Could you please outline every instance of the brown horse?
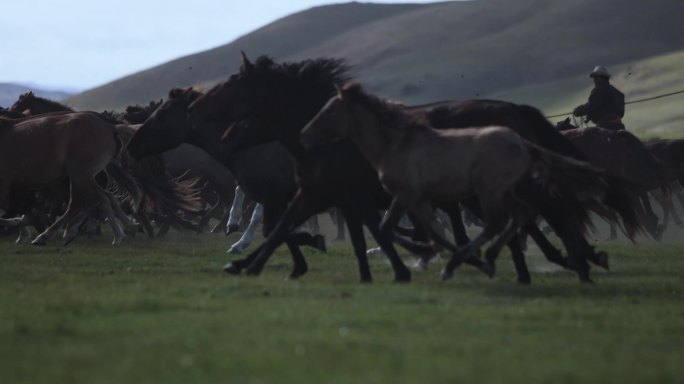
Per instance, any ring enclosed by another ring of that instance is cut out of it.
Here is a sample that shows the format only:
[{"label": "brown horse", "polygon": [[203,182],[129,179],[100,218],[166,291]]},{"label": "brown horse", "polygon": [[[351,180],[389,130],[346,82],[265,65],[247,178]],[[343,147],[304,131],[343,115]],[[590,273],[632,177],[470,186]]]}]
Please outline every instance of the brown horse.
[{"label": "brown horse", "polygon": [[92,212],[99,212],[106,217],[114,233],[113,245],[120,244],[124,236],[116,217],[124,220],[126,224],[135,225],[128,218],[116,209],[117,205],[112,195],[99,186],[94,178],[121,152],[122,144],[116,133],[115,126],[104,121],[92,113],[62,113],[22,119],[0,119],[0,201],[4,200],[12,187],[27,188],[37,188],[55,183],[67,177],[70,182],[70,196],[66,211],[51,225],[32,242],[37,245],[44,245],[52,234],[62,226],[66,224],[65,242],[71,241],[76,235],[79,226]]},{"label": "brown horse", "polygon": [[[454,268],[490,240],[495,239],[486,252],[486,259],[492,263],[502,248],[514,235],[520,227],[535,215],[527,202],[522,200],[515,189],[525,180],[532,180],[542,185],[546,193],[580,199],[588,203],[600,205],[608,187],[603,172],[583,162],[557,155],[522,139],[519,135],[504,126],[493,126],[485,128],[437,129],[430,127],[424,119],[413,119],[402,107],[387,102],[365,93],[358,84],[350,84],[340,90],[302,130],[301,141],[308,148],[338,139],[349,138],[354,142],[376,170],[383,186],[395,196],[382,226],[384,231],[392,230],[407,209],[416,215],[436,242],[455,253],[443,272],[443,277],[450,277]],[[443,238],[435,224],[431,201],[460,201],[474,196],[479,200],[485,225],[484,231],[461,250]]]},{"label": "brown horse", "polygon": [[[183,153],[174,157],[183,159],[184,167],[171,167],[163,156],[149,156],[138,161],[134,160],[124,152],[121,159],[123,169],[113,166],[108,169],[128,198],[135,216],[141,223],[149,238],[155,235],[151,223],[152,218],[162,225],[157,235],[164,235],[170,226],[200,232],[202,223],[196,224],[180,216],[179,212],[188,215],[195,215],[201,211],[201,203],[198,197],[198,178],[203,176],[201,171],[208,167],[206,158],[201,159],[199,167],[196,162],[188,164],[188,158],[196,158]],[[146,105],[132,105],[127,107],[124,113],[108,111],[96,114],[106,121],[116,124],[118,134],[126,144],[139,125],[145,121],[163,101],[151,101]],[[58,102],[34,95],[31,91],[21,95],[10,109],[25,114],[32,115],[62,111],[75,111],[71,108]],[[220,196],[229,195],[224,199],[232,199],[232,191],[235,185],[228,182],[227,192],[221,190]],[[204,178],[212,187],[216,186],[212,178]],[[197,153],[190,148],[190,153]]]},{"label": "brown horse", "polygon": [[[668,181],[662,164],[649,152],[641,141],[629,132],[623,130],[617,131],[597,127],[575,128],[567,118],[556,126],[565,137],[569,139],[576,147],[582,151],[591,163],[605,170],[610,174],[631,184],[630,190],[644,227],[654,239],[659,240],[662,235],[662,228],[658,224],[658,219],[651,206],[647,193],[649,191],[660,189],[669,193]],[[617,237],[615,227],[611,226],[611,240]]]}]

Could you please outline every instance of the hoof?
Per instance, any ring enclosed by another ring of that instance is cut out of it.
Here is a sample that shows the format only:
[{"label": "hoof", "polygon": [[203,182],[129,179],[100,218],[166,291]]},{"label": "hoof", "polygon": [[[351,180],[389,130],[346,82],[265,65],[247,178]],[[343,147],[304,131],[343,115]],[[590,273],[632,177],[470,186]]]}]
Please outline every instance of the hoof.
[{"label": "hoof", "polygon": [[231,263],[226,264],[223,266],[223,270],[227,273],[234,275],[238,275],[241,273],[242,269],[237,265],[231,262]]},{"label": "hoof", "polygon": [[597,261],[597,265],[605,269],[605,270],[609,270],[608,254],[602,251],[597,253],[598,260]]},{"label": "hoof", "polygon": [[395,276],[395,277],[393,281],[395,283],[410,283],[411,281],[411,275],[409,274],[407,275]]},{"label": "hoof", "polygon": [[313,247],[319,250],[324,253],[327,253],[327,249],[325,239],[326,238],[322,235],[318,234],[313,236],[314,240]]},{"label": "hoof", "polygon": [[[123,240],[122,238],[114,238],[112,242],[112,246],[117,246],[121,245],[121,244]],[[71,241],[70,239],[69,241]]]},{"label": "hoof", "polygon": [[249,266],[245,271],[245,274],[249,276],[258,276],[262,272],[263,266],[252,264],[254,265]]},{"label": "hoof", "polygon": [[33,245],[42,246],[47,245],[47,238],[39,235],[39,236],[34,239],[31,243]]},{"label": "hoof", "polygon": [[[75,238],[75,236],[65,236],[63,239],[63,246],[66,246],[70,244]],[[116,245],[114,242],[111,244]]]},{"label": "hoof", "polygon": [[292,271],[288,279],[295,280],[302,276],[306,274],[308,270],[308,266],[304,265],[303,267],[297,268]]},{"label": "hoof", "polygon": [[522,285],[526,285],[526,286],[531,284],[531,277],[529,276],[518,276],[517,282]]},{"label": "hoof", "polygon": [[365,284],[370,284],[372,283],[372,279],[369,275],[368,277],[361,277],[360,282],[360,283]]},{"label": "hoof", "polygon": [[377,248],[371,248],[366,251],[366,254],[369,255],[374,255],[382,253],[384,253],[380,247],[375,247]]},{"label": "hoof", "polygon": [[225,235],[229,235],[233,233],[238,232],[239,228],[240,227],[236,224],[228,224],[226,227]]}]

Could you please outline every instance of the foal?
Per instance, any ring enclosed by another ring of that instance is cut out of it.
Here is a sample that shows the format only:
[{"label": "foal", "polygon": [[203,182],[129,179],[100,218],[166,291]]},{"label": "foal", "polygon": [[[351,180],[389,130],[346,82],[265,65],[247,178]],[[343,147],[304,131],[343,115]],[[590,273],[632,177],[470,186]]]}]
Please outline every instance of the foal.
[{"label": "foal", "polygon": [[[589,201],[602,197],[606,187],[602,172],[580,162],[553,154],[524,140],[510,129],[500,126],[477,128],[434,130],[424,122],[413,121],[400,108],[364,93],[358,84],[350,84],[339,91],[302,131],[301,140],[307,148],[337,138],[348,137],[356,144],[376,170],[383,185],[394,197],[389,211],[382,224],[383,231],[390,231],[407,209],[412,211],[426,227],[436,242],[452,251],[454,255],[443,272],[443,278],[451,277],[454,268],[490,240],[495,239],[484,256],[492,264],[501,249],[533,214],[527,204],[518,197],[515,190],[521,181],[531,179],[543,185],[545,192],[554,194],[573,193]],[[434,211],[429,201],[458,201],[476,195],[482,209],[485,226],[481,234],[461,249],[444,239],[434,225]]]}]

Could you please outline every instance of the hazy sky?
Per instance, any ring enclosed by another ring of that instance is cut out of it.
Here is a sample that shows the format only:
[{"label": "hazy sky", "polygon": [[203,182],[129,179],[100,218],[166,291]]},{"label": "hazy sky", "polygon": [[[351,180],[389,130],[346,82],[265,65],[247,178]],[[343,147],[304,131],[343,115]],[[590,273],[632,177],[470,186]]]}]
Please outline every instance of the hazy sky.
[{"label": "hazy sky", "polygon": [[[224,44],[279,18],[314,6],[342,2],[319,0],[247,0],[241,1],[217,0],[34,0],[30,1],[3,1],[0,11],[0,82],[30,83],[48,87],[85,89],[99,85],[131,73],[154,66],[175,58]],[[378,0],[377,3],[426,3],[435,1]]]}]

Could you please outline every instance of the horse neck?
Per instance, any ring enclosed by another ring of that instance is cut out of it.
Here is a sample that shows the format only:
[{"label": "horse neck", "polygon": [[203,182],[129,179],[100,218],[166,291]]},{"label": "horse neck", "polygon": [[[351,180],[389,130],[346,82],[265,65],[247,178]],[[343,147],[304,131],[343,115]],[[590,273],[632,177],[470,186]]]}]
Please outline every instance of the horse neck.
[{"label": "horse neck", "polygon": [[376,169],[382,159],[388,150],[394,146],[404,135],[403,133],[388,124],[384,121],[376,114],[363,105],[357,104],[350,106],[350,113],[355,126],[350,133],[350,139],[358,146],[360,150],[372,165]]},{"label": "horse neck", "polygon": [[73,109],[64,105],[45,99],[41,99],[39,98],[34,100],[34,104],[27,108],[25,108],[30,110],[32,115],[42,114],[54,112],[73,111]]},{"label": "horse neck", "polygon": [[190,133],[186,138],[185,142],[202,149],[215,159],[221,163],[224,159],[223,150],[222,152],[220,137],[221,139],[221,133],[215,128],[211,126],[204,126],[193,130]]}]

